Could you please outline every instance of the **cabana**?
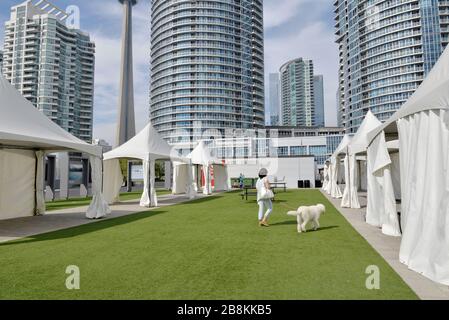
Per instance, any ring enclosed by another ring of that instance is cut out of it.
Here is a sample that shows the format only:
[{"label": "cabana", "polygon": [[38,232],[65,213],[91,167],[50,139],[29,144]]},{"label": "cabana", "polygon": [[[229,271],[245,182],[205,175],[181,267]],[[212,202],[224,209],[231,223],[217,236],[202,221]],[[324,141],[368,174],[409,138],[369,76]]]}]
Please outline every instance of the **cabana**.
[{"label": "cabana", "polygon": [[449,230],[448,226],[449,216],[449,48],[446,48],[439,60],[418,89],[402,107],[380,128],[370,134],[371,145],[375,148],[385,150],[387,141],[399,139],[400,172],[401,190],[401,214],[402,238],[400,253],[400,261],[405,264],[411,269],[435,281],[449,286]]},{"label": "cabana", "polygon": [[329,169],[329,173],[330,179],[328,187],[328,192],[332,198],[342,198],[342,194],[339,186],[338,185],[339,175],[340,177],[341,157],[347,153],[347,149],[350,142],[352,138],[347,133],[343,138],[341,142],[332,156],[330,161],[331,163]]},{"label": "cabana", "polygon": [[119,196],[121,187],[123,180],[119,162],[120,159],[139,160],[143,161],[143,170],[144,184],[143,193],[140,202],[140,206],[144,207],[157,206],[158,202],[155,187],[155,162],[158,160],[168,160],[189,163],[188,159],[180,157],[176,151],[163,139],[150,123],[144,129],[126,143],[104,155],[104,193],[108,203],[114,203],[119,201]]},{"label": "cabana", "polygon": [[360,163],[358,160],[363,160],[362,155],[365,155],[368,147],[368,133],[382,125],[382,124],[373,113],[369,110],[366,115],[357,132],[346,150],[347,151],[344,162],[345,168],[345,179],[346,183],[342,198],[341,207],[358,209],[361,208],[358,197],[358,189],[360,185],[359,180],[364,171],[358,170]]},{"label": "cabana", "polygon": [[[182,182],[181,184],[174,182],[173,193],[182,193],[185,189],[185,182],[189,177],[189,173],[193,177],[194,185],[194,191],[198,193],[198,182],[200,167],[203,169],[204,181],[203,194],[208,195],[212,194],[212,175],[214,179],[214,191],[227,191],[231,189],[227,166],[221,161],[213,155],[211,151],[207,146],[204,141],[200,141],[198,145],[187,157],[191,162],[192,166],[189,168],[187,164],[177,163],[175,166],[175,172],[176,180]],[[211,169],[213,170],[213,174],[212,174]]]},{"label": "cabana", "polygon": [[20,94],[4,77],[0,75],[0,220],[45,214],[44,180],[45,170],[45,155],[49,153],[62,152],[80,152],[89,154],[92,168],[92,189],[93,199],[86,213],[87,218],[101,218],[111,212],[103,197],[101,189],[102,181],[102,148],[88,144],[67,132],[48,118]]}]

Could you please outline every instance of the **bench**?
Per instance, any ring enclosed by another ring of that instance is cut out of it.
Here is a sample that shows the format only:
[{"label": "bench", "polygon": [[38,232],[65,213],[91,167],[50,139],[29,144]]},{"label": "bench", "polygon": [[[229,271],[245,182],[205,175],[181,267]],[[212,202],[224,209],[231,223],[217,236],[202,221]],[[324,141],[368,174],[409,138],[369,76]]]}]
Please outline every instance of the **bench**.
[{"label": "bench", "polygon": [[[242,198],[242,200],[248,200],[248,196],[257,196],[257,189],[254,187],[244,187],[243,191],[240,195]],[[275,196],[276,194],[276,193],[274,189],[272,189],[272,190]],[[274,201],[274,198],[273,199]]]}]

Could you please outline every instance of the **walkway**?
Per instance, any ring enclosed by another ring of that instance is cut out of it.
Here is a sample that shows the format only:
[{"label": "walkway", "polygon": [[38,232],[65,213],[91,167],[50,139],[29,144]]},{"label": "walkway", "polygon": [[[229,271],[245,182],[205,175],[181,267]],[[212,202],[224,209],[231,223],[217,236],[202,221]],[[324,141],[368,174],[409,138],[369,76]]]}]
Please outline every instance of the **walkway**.
[{"label": "walkway", "polygon": [[[112,213],[104,219],[96,220],[91,220],[84,217],[88,206],[52,211],[43,216],[26,217],[0,221],[0,243],[8,241],[15,240],[35,235],[59,230],[78,226],[114,218],[130,215],[136,213],[143,212],[155,209],[156,208],[144,208],[139,206],[139,200],[132,200],[116,204],[111,206]],[[187,197],[183,195],[166,195],[158,197],[159,207],[163,207],[177,204],[189,201]],[[196,200],[205,196],[198,194]]]},{"label": "walkway", "polygon": [[366,193],[360,193],[359,198],[362,209],[349,209],[340,207],[341,199],[334,199],[322,191],[327,198],[342,214],[347,220],[370,244],[387,262],[399,275],[422,300],[449,300],[449,287],[436,283],[429,279],[411,270],[399,261],[399,253],[401,238],[397,237],[392,237],[384,235],[380,230],[364,222],[367,200]]}]

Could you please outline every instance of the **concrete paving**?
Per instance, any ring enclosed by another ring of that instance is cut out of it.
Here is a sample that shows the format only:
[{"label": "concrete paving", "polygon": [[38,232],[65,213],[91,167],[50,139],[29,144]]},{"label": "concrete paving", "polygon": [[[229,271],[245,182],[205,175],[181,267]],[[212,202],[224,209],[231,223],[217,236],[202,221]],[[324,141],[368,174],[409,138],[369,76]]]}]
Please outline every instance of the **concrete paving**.
[{"label": "concrete paving", "polygon": [[[140,207],[138,199],[119,203],[111,206],[112,213],[105,218],[98,220],[91,220],[84,217],[88,206],[52,211],[43,216],[26,217],[0,221],[0,243],[19,239],[36,235],[69,228],[114,218],[121,217],[137,213],[190,201],[185,195],[166,195],[158,197],[158,208],[148,208]],[[204,197],[202,194],[198,194],[197,199]]]},{"label": "concrete paving", "polygon": [[399,253],[401,237],[392,237],[384,235],[381,230],[370,225],[365,222],[366,204],[367,202],[366,193],[360,193],[359,198],[362,209],[349,209],[340,207],[341,199],[334,199],[322,191],[322,192],[341,213],[346,219],[368,242],[387,262],[422,300],[449,300],[449,287],[436,283],[420,274],[413,271],[399,261]]}]

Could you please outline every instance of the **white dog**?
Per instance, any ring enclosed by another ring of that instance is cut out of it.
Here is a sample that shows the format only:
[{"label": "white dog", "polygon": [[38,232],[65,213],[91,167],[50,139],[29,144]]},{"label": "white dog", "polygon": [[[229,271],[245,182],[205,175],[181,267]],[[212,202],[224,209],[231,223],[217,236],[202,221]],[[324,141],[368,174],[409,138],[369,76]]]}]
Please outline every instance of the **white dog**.
[{"label": "white dog", "polygon": [[306,232],[306,227],[309,222],[313,222],[314,230],[316,230],[320,227],[319,220],[321,215],[325,213],[325,206],[321,204],[318,204],[314,206],[302,206],[297,209],[297,211],[290,211],[286,214],[293,216],[297,216],[297,227],[298,233]]}]

